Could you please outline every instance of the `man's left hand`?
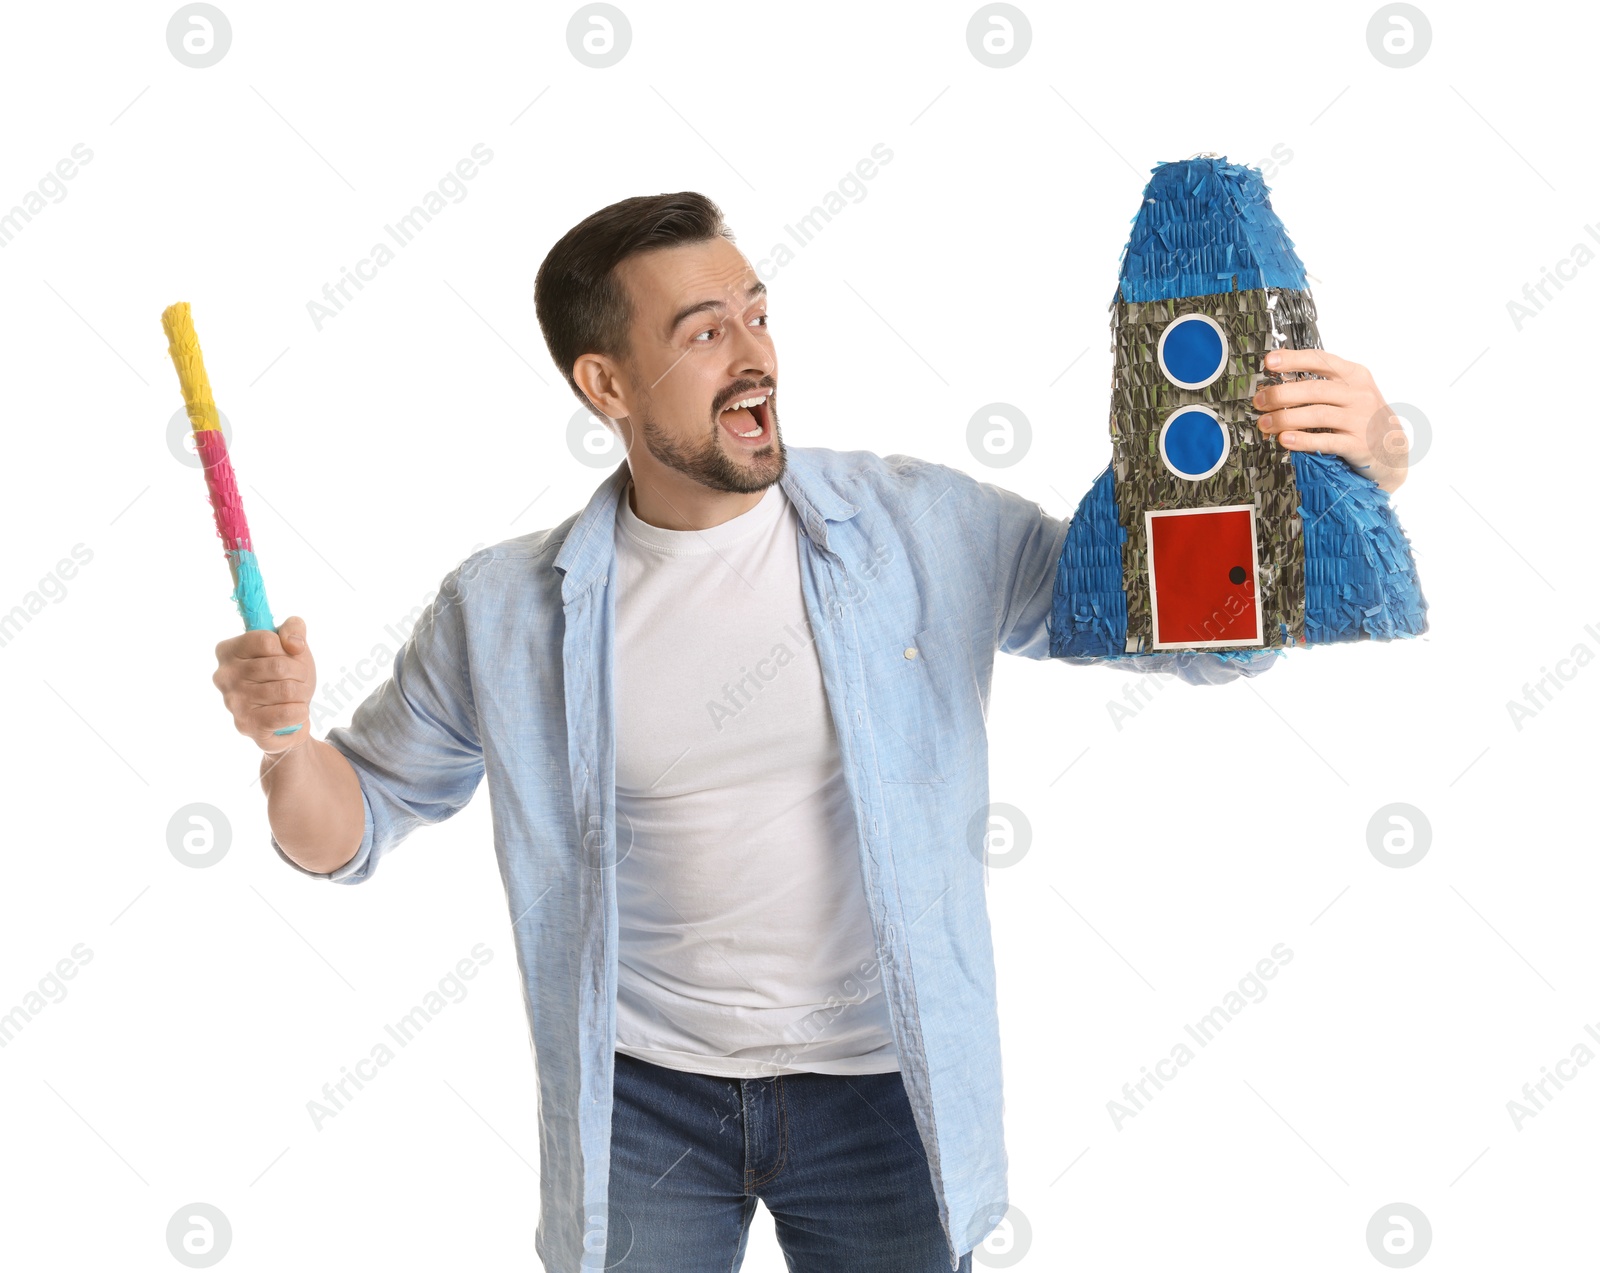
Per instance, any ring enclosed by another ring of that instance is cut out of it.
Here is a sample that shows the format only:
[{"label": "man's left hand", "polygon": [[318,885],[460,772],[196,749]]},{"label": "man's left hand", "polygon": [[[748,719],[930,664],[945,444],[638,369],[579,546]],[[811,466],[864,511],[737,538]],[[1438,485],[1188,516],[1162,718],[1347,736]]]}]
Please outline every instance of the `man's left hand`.
[{"label": "man's left hand", "polygon": [[1290,380],[1278,385],[1261,385],[1251,402],[1261,412],[1257,426],[1287,449],[1339,455],[1354,470],[1374,480],[1384,491],[1395,492],[1407,477],[1409,443],[1399,417],[1393,414],[1366,367],[1321,350],[1282,350],[1268,351],[1264,360],[1268,371],[1313,373],[1321,379]]}]

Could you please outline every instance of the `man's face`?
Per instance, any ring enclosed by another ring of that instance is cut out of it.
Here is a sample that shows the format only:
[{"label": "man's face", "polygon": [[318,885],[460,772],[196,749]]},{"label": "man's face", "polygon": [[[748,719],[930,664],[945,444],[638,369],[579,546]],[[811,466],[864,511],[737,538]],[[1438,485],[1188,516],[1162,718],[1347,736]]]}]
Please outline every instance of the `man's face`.
[{"label": "man's face", "polygon": [[632,300],[631,355],[617,367],[625,417],[635,426],[634,451],[640,441],[656,461],[713,490],[754,493],[780,479],[787,464],[775,407],[777,358],[768,328],[765,288],[739,250],[721,237],[706,241],[647,251],[622,262],[616,274]]}]

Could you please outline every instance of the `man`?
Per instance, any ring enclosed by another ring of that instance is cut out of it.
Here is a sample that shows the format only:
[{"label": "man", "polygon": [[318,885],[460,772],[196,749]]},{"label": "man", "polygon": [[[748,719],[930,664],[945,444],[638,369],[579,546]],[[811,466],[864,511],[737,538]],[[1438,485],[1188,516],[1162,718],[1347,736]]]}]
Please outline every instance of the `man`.
[{"label": "man", "polygon": [[[556,527],[476,551],[449,574],[380,688],[323,741],[273,730],[307,721],[316,675],[302,619],[221,642],[216,680],[239,729],[259,744],[274,847],[301,871],[355,884],[413,829],[459,812],[486,776],[535,1045],[540,1098],[541,1216],[535,1245],[548,1268],[664,1273],[738,1268],[757,1199],[767,1204],[791,1268],[879,1273],[961,1270],[1007,1209],[996,1007],[982,863],[988,792],[984,721],[995,651],[1048,658],[1047,615],[1066,526],[1030,501],[950,468],[905,457],[784,446],[778,421],[778,364],[764,287],[702,194],[630,198],[585,218],[554,246],[538,272],[535,307],[552,356],[580,400],[618,431],[627,455],[583,510]],[[1262,391],[1263,430],[1370,465],[1362,438],[1382,399],[1362,367],[1323,354],[1282,351],[1276,366],[1331,376]],[[1258,673],[1276,652],[1165,655],[1120,663],[1205,684]]]}]

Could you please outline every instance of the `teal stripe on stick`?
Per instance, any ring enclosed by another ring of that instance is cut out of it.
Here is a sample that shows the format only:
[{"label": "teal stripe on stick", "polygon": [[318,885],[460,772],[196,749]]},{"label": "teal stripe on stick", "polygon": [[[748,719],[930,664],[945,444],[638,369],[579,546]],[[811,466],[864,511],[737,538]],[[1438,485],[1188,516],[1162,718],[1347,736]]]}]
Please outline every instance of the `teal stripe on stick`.
[{"label": "teal stripe on stick", "polygon": [[[235,583],[232,597],[242,616],[247,630],[276,630],[268,602],[258,561],[252,550],[229,550],[228,556]],[[303,726],[297,724],[273,731],[276,736],[295,732]]]}]

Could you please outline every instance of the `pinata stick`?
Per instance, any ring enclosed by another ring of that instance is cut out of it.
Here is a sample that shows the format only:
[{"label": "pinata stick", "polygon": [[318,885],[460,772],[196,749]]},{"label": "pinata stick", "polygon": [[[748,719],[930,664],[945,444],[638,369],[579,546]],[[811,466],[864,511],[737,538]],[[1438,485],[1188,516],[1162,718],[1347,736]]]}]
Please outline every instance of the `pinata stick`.
[{"label": "pinata stick", "polygon": [[[270,610],[233,469],[187,302],[178,302],[162,312],[162,324],[169,341],[169,353],[176,368],[198,455],[201,459],[218,534],[223,543],[234,586],[232,596],[248,630],[276,630]],[[302,727],[298,725],[273,731],[277,734],[288,734]]]}]

